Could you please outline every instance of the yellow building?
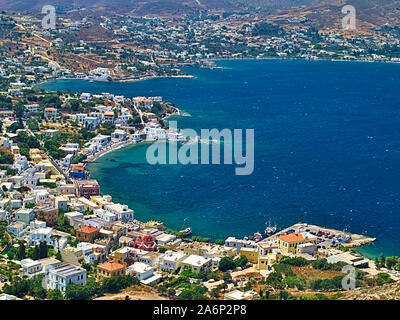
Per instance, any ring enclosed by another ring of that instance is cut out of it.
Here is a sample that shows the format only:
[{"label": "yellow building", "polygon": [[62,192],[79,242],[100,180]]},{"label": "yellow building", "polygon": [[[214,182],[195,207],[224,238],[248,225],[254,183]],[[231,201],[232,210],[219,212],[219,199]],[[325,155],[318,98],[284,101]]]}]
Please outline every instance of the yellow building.
[{"label": "yellow building", "polygon": [[250,263],[257,264],[258,260],[259,253],[257,248],[248,248],[242,247],[240,250],[240,256],[245,256],[248,260]]},{"label": "yellow building", "polygon": [[260,270],[269,270],[272,266],[273,264],[277,263],[282,256],[281,250],[279,248],[277,244],[270,242],[263,242],[258,244],[259,248],[259,254],[257,264],[257,269]]},{"label": "yellow building", "polygon": [[92,196],[90,197],[90,201],[97,205],[99,208],[104,209],[104,206],[111,203],[112,199],[111,196],[110,196],[104,195],[106,196]]},{"label": "yellow building", "polygon": [[257,269],[260,270],[269,270],[271,266],[279,261],[279,259],[283,256],[279,253],[281,252],[274,252],[272,253],[268,253],[268,254],[263,256],[259,256],[257,265]]},{"label": "yellow building", "polygon": [[299,244],[308,243],[316,243],[317,239],[315,236],[307,235],[304,236],[302,233],[291,233],[293,234],[284,235],[279,237],[279,247],[283,252],[295,254],[296,252],[297,247]]},{"label": "yellow building", "polygon": [[74,247],[68,246],[64,248],[60,248],[60,252],[62,259],[62,261],[71,264],[79,266],[83,263],[84,263],[84,257],[81,249],[79,249]]},{"label": "yellow building", "polygon": [[114,276],[120,275],[124,275],[125,273],[125,269],[124,265],[114,262],[104,262],[106,263],[99,264],[97,267],[97,281],[101,280],[105,278],[110,278]]},{"label": "yellow building", "polygon": [[141,251],[132,247],[124,247],[114,251],[111,255],[110,253],[109,259],[114,262],[121,264],[126,265],[126,263],[127,259],[131,257],[133,253],[132,252],[137,252]]},{"label": "yellow building", "polygon": [[37,164],[41,162],[44,159],[46,159],[46,155],[43,153],[45,152],[39,149],[33,148],[31,149],[30,149],[29,153],[32,161]]}]

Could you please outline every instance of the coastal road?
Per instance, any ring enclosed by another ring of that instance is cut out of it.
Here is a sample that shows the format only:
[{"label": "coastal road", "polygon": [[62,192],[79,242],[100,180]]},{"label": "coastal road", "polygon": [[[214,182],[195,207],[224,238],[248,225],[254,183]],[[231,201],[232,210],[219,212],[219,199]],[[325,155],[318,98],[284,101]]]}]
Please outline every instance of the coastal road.
[{"label": "coastal road", "polygon": [[143,116],[142,112],[135,104],[134,107],[135,111],[139,114],[141,120],[141,124],[144,125]]},{"label": "coastal road", "polygon": [[66,174],[54,159],[49,155],[47,155],[49,159],[53,165],[57,170],[58,172],[59,170],[59,173],[63,175],[67,183],[72,184],[73,182],[71,178]]}]

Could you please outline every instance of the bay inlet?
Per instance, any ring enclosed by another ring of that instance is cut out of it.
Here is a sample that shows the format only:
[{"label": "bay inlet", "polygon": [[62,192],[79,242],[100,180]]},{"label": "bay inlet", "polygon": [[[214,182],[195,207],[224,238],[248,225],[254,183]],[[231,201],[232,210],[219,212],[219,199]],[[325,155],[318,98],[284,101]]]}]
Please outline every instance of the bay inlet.
[{"label": "bay inlet", "polygon": [[107,154],[88,166],[92,176],[99,181],[102,193],[112,195],[114,200],[131,206],[139,220],[160,220],[173,229],[180,229],[186,219],[196,235],[219,239],[232,235],[240,237],[263,231],[265,222],[271,218],[281,229],[300,221],[377,237],[377,242],[359,249],[368,256],[385,255],[400,255],[400,186],[400,97],[397,90],[400,80],[400,65],[375,63],[284,60],[242,61],[218,61],[223,69],[187,69],[196,78],[165,78],[123,83],[61,80],[40,84],[44,89],[95,93],[108,92],[129,97],[159,95],[175,104],[186,116],[174,116],[179,128],[205,129],[255,129],[255,169],[251,176],[236,176],[232,165],[148,165],[145,157],[148,144],[131,145]]}]

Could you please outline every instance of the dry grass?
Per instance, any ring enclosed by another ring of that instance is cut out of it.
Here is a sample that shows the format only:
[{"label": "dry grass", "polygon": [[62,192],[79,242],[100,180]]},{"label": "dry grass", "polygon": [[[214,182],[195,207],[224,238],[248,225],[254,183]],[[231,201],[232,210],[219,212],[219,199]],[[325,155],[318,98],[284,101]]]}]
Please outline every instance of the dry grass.
[{"label": "dry grass", "polygon": [[300,277],[304,277],[308,280],[326,279],[330,279],[335,277],[336,276],[344,275],[339,271],[331,270],[321,270],[315,269],[310,265],[307,266],[301,267],[292,267],[292,269],[296,276]]},{"label": "dry grass", "polygon": [[96,300],[125,300],[125,297],[128,296],[130,300],[169,300],[165,297],[163,297],[158,294],[155,290],[150,287],[144,286],[132,286],[128,288],[123,290],[119,293],[113,294],[105,294],[105,296],[99,298],[93,299]]}]

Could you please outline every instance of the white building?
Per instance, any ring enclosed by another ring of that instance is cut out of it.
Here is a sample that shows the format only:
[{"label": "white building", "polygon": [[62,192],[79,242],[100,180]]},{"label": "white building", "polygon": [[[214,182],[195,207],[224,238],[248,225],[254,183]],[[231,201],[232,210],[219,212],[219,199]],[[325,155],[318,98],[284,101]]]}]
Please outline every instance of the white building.
[{"label": "white building", "polygon": [[6,210],[0,209],[0,221],[5,221],[9,222],[9,214]]},{"label": "white building", "polygon": [[90,143],[98,145],[105,146],[111,141],[111,137],[106,135],[102,135],[100,134],[90,140]]},{"label": "white building", "polygon": [[180,267],[181,263],[185,258],[186,257],[184,253],[180,252],[176,252],[169,250],[168,249],[159,259],[159,268],[167,270],[172,271],[172,272],[176,270]]},{"label": "white building", "polygon": [[53,229],[49,227],[43,227],[45,228],[40,228],[32,230],[29,234],[27,238],[28,245],[32,246],[39,245],[41,241],[42,242],[46,242],[47,245],[53,246],[53,241],[52,237],[53,233]]},{"label": "white building", "polygon": [[108,204],[104,206],[105,210],[112,213],[116,215],[118,219],[119,220],[123,222],[132,221],[134,220],[134,211],[131,209],[126,205],[117,204],[113,203],[114,204]]},{"label": "white building", "polygon": [[104,247],[105,249],[105,246],[101,246],[101,245],[84,242],[81,242],[77,244],[77,248],[81,250],[86,263],[92,264],[96,262],[99,258],[99,255],[95,253],[94,253],[93,249],[95,248]]},{"label": "white building", "polygon": [[16,155],[16,158],[12,167],[13,168],[19,171],[17,172],[20,173],[28,169],[28,162],[26,157],[22,155]]},{"label": "white building", "polygon": [[165,140],[167,139],[167,135],[166,130],[159,127],[158,125],[154,124],[150,124],[145,127],[146,140]]},{"label": "white building", "polygon": [[183,260],[181,263],[183,269],[190,269],[194,272],[197,273],[202,272],[206,272],[211,271],[212,267],[212,261],[211,259],[196,255],[190,255],[190,256]]},{"label": "white building", "polygon": [[121,111],[121,115],[119,115],[115,122],[117,124],[127,124],[127,123],[131,118],[132,120],[132,116],[131,114],[127,108],[122,108]]},{"label": "white building", "polygon": [[175,132],[168,132],[167,134],[167,138],[169,141],[173,141],[184,142],[187,140],[182,134]]},{"label": "white building", "polygon": [[140,262],[135,262],[134,264],[128,267],[127,272],[128,273],[135,275],[137,279],[141,281],[144,284],[153,284],[159,282],[161,279],[161,275],[157,274],[154,274],[154,268],[147,264]]},{"label": "white building", "polygon": [[67,154],[64,158],[62,162],[62,164],[63,166],[68,168],[71,164],[74,157],[74,154],[70,153],[72,154]]},{"label": "white building", "polygon": [[158,245],[164,245],[176,239],[176,236],[171,234],[167,234],[165,233],[156,237],[156,241]]},{"label": "white building", "polygon": [[229,248],[236,248],[237,250],[237,254],[239,254],[241,248],[250,248],[257,249],[258,247],[256,242],[251,240],[247,240],[237,239],[234,237],[228,237],[225,241],[225,246]]},{"label": "white building", "polygon": [[73,212],[68,212],[64,214],[64,216],[67,220],[68,219],[70,225],[72,225],[71,222],[71,220],[78,219],[83,219],[84,216],[83,213],[76,211],[71,211]]},{"label": "white building", "polygon": [[51,120],[56,121],[57,119],[57,110],[58,109],[49,107],[44,109],[44,116],[46,120]]},{"label": "white building", "polygon": [[61,291],[61,292],[65,292],[68,285],[73,283],[80,285],[86,285],[87,271],[83,268],[74,265],[69,264],[58,267],[49,270],[49,274],[47,278],[47,289],[57,289]]},{"label": "white building", "polygon": [[3,294],[0,294],[0,301],[10,300],[8,301],[17,300],[23,300],[15,296],[6,294],[5,293],[1,293]]},{"label": "white building", "polygon": [[85,118],[89,115],[85,113],[79,113],[75,115],[75,117],[76,121],[81,123],[84,122]]},{"label": "white building", "polygon": [[39,189],[41,190],[34,190],[33,192],[35,195],[35,200],[37,205],[41,206],[50,205],[51,203],[50,195],[48,191],[44,189]]},{"label": "white building", "polygon": [[38,112],[39,112],[40,108],[41,107],[37,104],[32,104],[28,105],[25,105],[26,113],[27,115],[32,114]]},{"label": "white building", "polygon": [[23,222],[14,222],[7,226],[7,231],[12,234],[13,234],[19,239],[21,239],[24,235],[26,227],[26,224]]},{"label": "white building", "polygon": [[82,93],[80,97],[82,100],[89,100],[91,98],[91,94],[89,93]]},{"label": "white building", "polygon": [[77,143],[68,143],[63,147],[63,151],[64,151],[69,154],[77,154],[80,148],[79,144]]},{"label": "white building", "polygon": [[95,209],[94,212],[95,215],[104,220],[110,223],[117,221],[117,215],[109,211],[107,211],[103,209]]},{"label": "white building", "polygon": [[249,291],[243,292],[239,290],[234,290],[224,295],[224,300],[250,300],[254,299],[257,295],[257,293],[251,290]]},{"label": "white building", "polygon": [[127,136],[127,134],[125,130],[118,129],[114,131],[111,135],[111,139],[113,140],[117,140],[122,141],[126,140]]},{"label": "white building", "polygon": [[35,261],[29,258],[21,260],[21,266],[22,270],[21,272],[22,276],[27,276],[28,278],[29,279],[34,278],[41,272],[43,268],[41,263],[39,261]]},{"label": "white building", "polygon": [[22,209],[18,209],[15,213],[15,219],[16,221],[20,221],[26,224],[27,225],[29,225],[31,221],[33,221],[35,217],[35,213],[33,209],[20,208]]},{"label": "white building", "polygon": [[69,198],[68,198],[64,196],[56,196],[55,199],[55,206],[57,209],[61,209],[65,211],[69,210],[68,209]]},{"label": "white building", "polygon": [[59,132],[59,130],[53,129],[48,129],[44,131],[44,134],[49,137],[53,137],[52,138],[56,136],[57,136],[57,135]]}]

